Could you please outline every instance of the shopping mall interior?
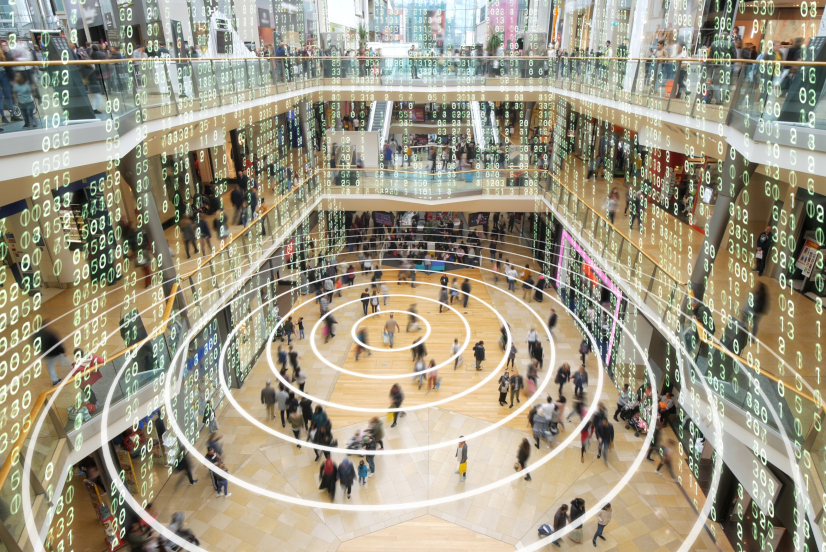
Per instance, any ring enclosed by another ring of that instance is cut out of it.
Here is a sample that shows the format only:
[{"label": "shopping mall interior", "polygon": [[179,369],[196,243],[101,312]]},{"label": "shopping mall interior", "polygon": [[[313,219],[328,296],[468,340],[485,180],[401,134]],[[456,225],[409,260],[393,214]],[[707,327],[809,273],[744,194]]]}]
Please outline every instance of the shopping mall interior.
[{"label": "shopping mall interior", "polygon": [[66,552],[221,550],[405,551],[598,549],[602,552],[813,552],[826,549],[826,436],[822,387],[826,153],[826,16],[822,5],[788,0],[452,0],[133,0],[5,2],[0,31],[0,550]]}]

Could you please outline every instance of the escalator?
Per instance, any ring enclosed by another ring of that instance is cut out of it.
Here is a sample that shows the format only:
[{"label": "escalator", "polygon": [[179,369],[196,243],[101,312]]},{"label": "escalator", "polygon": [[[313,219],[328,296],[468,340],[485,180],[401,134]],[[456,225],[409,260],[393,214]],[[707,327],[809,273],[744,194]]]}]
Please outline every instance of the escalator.
[{"label": "escalator", "polygon": [[475,142],[481,147],[487,147],[488,144],[498,145],[500,141],[499,137],[498,126],[496,123],[493,104],[490,102],[471,102],[471,119]]},{"label": "escalator", "polygon": [[371,132],[379,132],[379,145],[384,144],[387,140],[390,125],[393,106],[393,102],[373,102],[371,108],[368,130]]}]

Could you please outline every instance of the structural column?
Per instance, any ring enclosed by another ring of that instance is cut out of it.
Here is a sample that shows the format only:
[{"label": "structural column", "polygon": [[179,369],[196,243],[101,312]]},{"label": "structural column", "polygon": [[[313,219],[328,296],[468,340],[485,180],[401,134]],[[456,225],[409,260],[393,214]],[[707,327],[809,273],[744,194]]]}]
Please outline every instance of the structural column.
[{"label": "structural column", "polygon": [[301,127],[304,142],[303,145],[306,149],[308,166],[311,171],[316,169],[314,143],[314,141],[311,135],[311,128],[309,119],[308,119],[311,108],[311,103],[306,100],[304,100],[299,103],[298,108],[299,120]]},{"label": "structural column", "polygon": [[137,146],[120,160],[121,177],[125,180],[132,190],[138,207],[139,217],[138,229],[145,231],[153,245],[154,257],[158,264],[158,270],[162,273],[164,294],[168,297],[171,293],[172,286],[177,277],[172,256],[151,190],[151,184],[148,169],[148,159],[143,158],[139,152],[142,148]]},{"label": "structural column", "polygon": [[704,242],[698,256],[691,276],[690,285],[696,299],[702,300],[707,286],[707,281],[717,254],[724,238],[734,204],[739,194],[747,184],[749,180],[757,168],[759,164],[749,162],[738,152],[734,148],[730,147],[725,159],[724,167],[721,176],[721,180],[718,184],[718,198],[711,217],[706,226]]}]

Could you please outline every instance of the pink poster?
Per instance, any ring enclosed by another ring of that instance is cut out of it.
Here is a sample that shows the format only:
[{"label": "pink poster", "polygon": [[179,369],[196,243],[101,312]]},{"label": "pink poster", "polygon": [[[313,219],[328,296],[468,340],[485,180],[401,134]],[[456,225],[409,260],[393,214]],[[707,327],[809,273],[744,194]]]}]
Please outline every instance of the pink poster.
[{"label": "pink poster", "polygon": [[504,45],[506,53],[516,48],[517,34],[518,8],[519,0],[492,0],[488,6],[488,34],[499,33],[503,35]]}]

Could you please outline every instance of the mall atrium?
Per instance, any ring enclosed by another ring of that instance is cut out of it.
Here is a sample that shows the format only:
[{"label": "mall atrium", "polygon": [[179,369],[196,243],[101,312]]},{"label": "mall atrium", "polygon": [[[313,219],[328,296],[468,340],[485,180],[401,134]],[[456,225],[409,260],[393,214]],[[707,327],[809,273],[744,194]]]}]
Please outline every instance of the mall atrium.
[{"label": "mall atrium", "polygon": [[826,13],[819,3],[797,0],[7,0],[0,5],[0,549],[10,552],[202,551],[475,552],[596,549],[602,552],[816,552],[825,550],[826,436],[823,390],[826,198]]}]

